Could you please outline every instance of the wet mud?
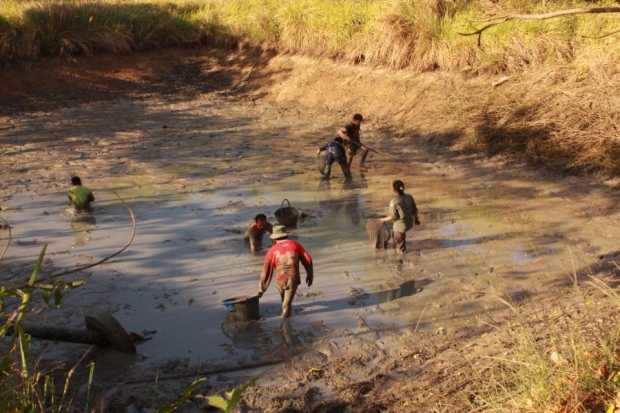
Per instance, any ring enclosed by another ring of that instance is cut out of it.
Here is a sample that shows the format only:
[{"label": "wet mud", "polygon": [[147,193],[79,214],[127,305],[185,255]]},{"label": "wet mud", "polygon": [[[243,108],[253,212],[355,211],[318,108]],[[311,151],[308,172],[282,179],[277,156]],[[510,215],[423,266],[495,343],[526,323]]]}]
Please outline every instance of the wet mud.
[{"label": "wet mud", "polygon": [[[244,407],[276,411],[312,406],[320,411],[340,411],[341,406],[361,403],[364,395],[389,383],[387,374],[399,375],[393,352],[431,355],[441,347],[436,340],[421,349],[410,346],[421,335],[451,340],[483,334],[490,319],[505,317],[506,307],[497,298],[519,303],[561,289],[605,267],[606,258],[618,255],[617,194],[610,188],[578,178],[564,178],[487,159],[458,157],[452,164],[410,141],[383,132],[384,125],[371,120],[362,125],[363,142],[390,157],[371,152],[363,169],[355,158],[350,181],[335,167],[330,180],[322,180],[316,166],[316,152],[349,118],[329,112],[309,112],[258,100],[235,100],[207,92],[199,95],[153,96],[81,104],[49,111],[20,112],[4,117],[0,137],[3,180],[0,184],[0,216],[11,225],[12,241],[0,266],[3,284],[26,281],[42,246],[48,244],[41,276],[102,260],[126,244],[133,225],[123,200],[134,212],[137,232],[128,250],[104,264],[70,276],[70,280],[85,280],[85,285],[66,293],[59,309],[37,305],[32,321],[81,328],[86,310],[96,307],[113,315],[127,330],[149,335],[149,340],[137,343],[137,357],[72,344],[38,343],[44,358],[74,361],[75,354],[88,351],[98,367],[95,390],[108,395],[109,411],[128,411],[152,404],[147,391],[141,397],[134,395],[160,378],[165,399],[174,398],[191,379],[205,373],[211,380],[204,392],[225,389],[263,372],[259,389],[249,393]],[[246,323],[229,322],[223,300],[256,293],[263,257],[271,242],[265,237],[262,251],[251,253],[243,235],[255,214],[264,213],[273,224],[285,198],[301,212],[298,224],[290,236],[305,247],[315,262],[315,278],[311,289],[301,284],[290,321],[281,322],[279,296],[273,284],[260,300],[260,319]],[[391,249],[374,249],[366,231],[366,220],[386,215],[393,179],[401,179],[419,207],[421,225],[408,232],[408,252],[404,257]],[[74,174],[96,194],[91,214],[73,214],[65,193]],[[0,249],[8,243],[8,231],[0,229]],[[349,367],[329,365],[331,359]]]}]

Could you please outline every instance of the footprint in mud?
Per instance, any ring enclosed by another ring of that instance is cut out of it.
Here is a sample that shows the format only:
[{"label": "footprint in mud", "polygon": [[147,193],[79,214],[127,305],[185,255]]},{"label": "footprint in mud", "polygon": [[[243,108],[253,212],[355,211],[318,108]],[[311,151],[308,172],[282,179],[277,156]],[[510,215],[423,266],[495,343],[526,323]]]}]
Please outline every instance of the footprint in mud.
[{"label": "footprint in mud", "polygon": [[358,299],[367,299],[369,296],[364,290],[360,288],[350,287],[348,292],[348,296],[353,296]]},{"label": "footprint in mud", "polygon": [[344,278],[348,280],[350,280],[354,281],[359,280],[359,278],[353,277],[350,275],[348,271],[344,270],[336,274],[336,276]]},{"label": "footprint in mud", "polygon": [[348,296],[352,297],[348,302],[349,305],[355,305],[359,303],[361,305],[365,305],[364,301],[359,301],[369,298],[369,295],[362,289],[351,287],[349,289]]}]

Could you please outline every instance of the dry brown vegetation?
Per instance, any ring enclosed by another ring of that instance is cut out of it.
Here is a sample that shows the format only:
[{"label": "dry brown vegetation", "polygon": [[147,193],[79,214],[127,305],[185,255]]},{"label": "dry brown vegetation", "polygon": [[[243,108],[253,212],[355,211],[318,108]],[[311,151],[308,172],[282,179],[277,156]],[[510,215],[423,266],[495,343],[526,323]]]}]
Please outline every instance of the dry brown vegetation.
[{"label": "dry brown vegetation", "polygon": [[[464,141],[458,142],[455,149],[507,155],[571,172],[602,172],[607,176],[617,174],[620,168],[616,127],[620,105],[613,91],[619,86],[616,64],[620,51],[620,43],[614,34],[616,14],[572,15],[541,21],[510,20],[486,30],[479,39],[461,34],[478,30],[494,18],[517,13],[539,14],[575,7],[573,3],[556,2],[552,4],[511,1],[497,5],[474,1],[457,3],[440,0],[411,0],[358,2],[322,0],[318,2],[225,2],[214,0],[205,3],[192,1],[140,2],[115,0],[75,2],[58,1],[46,2],[11,0],[0,6],[0,59],[5,65],[17,59],[37,59],[41,56],[70,56],[100,52],[120,54],[154,48],[210,42],[233,49],[249,45],[278,52],[330,57],[352,63],[386,67],[415,72],[442,72],[461,73],[468,78],[484,75],[510,76],[511,80],[490,91],[484,90],[461,99],[453,109],[461,113],[461,121],[475,131]],[[582,7],[604,7],[604,2],[590,3]]]},{"label": "dry brown vegetation", "polygon": [[483,150],[492,155],[502,153],[554,168],[574,172],[603,172],[607,175],[616,175],[620,170],[620,151],[617,126],[620,114],[620,101],[617,96],[605,92],[618,88],[616,69],[601,62],[582,65],[578,72],[572,67],[561,66],[541,69],[510,80],[494,89],[472,109],[470,121],[476,128],[475,138],[465,144],[470,150]]}]

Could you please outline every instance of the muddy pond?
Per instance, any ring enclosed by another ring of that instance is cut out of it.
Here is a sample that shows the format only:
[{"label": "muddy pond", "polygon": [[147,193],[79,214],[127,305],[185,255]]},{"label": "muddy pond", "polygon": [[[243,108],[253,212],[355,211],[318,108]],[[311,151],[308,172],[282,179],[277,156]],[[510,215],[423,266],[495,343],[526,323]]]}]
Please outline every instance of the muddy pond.
[{"label": "muddy pond", "polygon": [[[43,245],[48,243],[42,276],[95,262],[119,250],[131,236],[132,222],[121,197],[133,211],[138,229],[129,249],[102,265],[68,277],[86,284],[65,294],[59,310],[37,304],[32,318],[38,322],[80,328],[87,310],[94,307],[110,313],[129,331],[147,333],[151,339],[137,344],[138,356],[129,362],[146,365],[180,357],[189,365],[239,365],[272,356],[277,345],[301,348],[310,346],[326,332],[356,330],[361,322],[388,330],[408,329],[440,333],[478,322],[481,311],[491,314],[498,305],[495,295],[517,300],[569,282],[572,274],[584,272],[603,255],[614,252],[618,233],[616,204],[604,185],[575,189],[580,182],[541,177],[516,168],[464,159],[451,165],[416,146],[411,138],[384,136],[372,119],[362,125],[362,141],[380,153],[371,152],[365,169],[359,168],[359,155],[353,162],[351,181],[346,181],[336,166],[329,181],[321,180],[316,165],[316,150],[350,119],[330,114],[303,116],[297,111],[266,104],[238,104],[230,100],[205,96],[189,99],[148,98],[138,101],[85,104],[52,112],[27,113],[3,118],[0,131],[2,176],[0,187],[1,216],[12,226],[12,241],[0,265],[3,284],[26,280]],[[315,275],[313,287],[300,286],[289,325],[281,326],[279,295],[273,283],[260,301],[260,320],[243,326],[228,324],[223,299],[255,294],[268,240],[265,236],[264,250],[251,254],[243,235],[255,214],[263,213],[275,224],[274,213],[286,200],[304,213],[290,237],[302,244],[313,258]],[[408,254],[403,258],[391,250],[372,250],[365,228],[366,219],[386,215],[393,179],[402,179],[419,206],[421,225],[408,233]],[[66,193],[71,175],[78,175],[95,194],[94,213],[88,220],[70,215]],[[86,349],[80,344],[45,343],[46,357],[63,357]],[[0,249],[7,244],[8,231],[0,230]]]}]

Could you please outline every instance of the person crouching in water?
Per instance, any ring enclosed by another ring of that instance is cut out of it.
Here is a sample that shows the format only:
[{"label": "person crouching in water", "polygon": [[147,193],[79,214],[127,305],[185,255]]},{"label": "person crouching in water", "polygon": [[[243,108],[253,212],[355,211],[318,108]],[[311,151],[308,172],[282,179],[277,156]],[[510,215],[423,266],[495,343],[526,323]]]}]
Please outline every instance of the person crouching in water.
[{"label": "person crouching in water", "polygon": [[274,273],[276,277],[276,285],[281,295],[282,309],[281,318],[285,319],[290,317],[291,308],[297,289],[301,282],[299,267],[300,261],[306,271],[306,277],[305,281],[308,287],[312,286],[313,278],[313,263],[311,257],[305,250],[301,244],[295,241],[288,239],[288,233],[284,225],[276,225],[270,238],[275,240],[276,244],[269,250],[265,258],[258,289],[257,296],[261,297],[268,288]]},{"label": "person crouching in water", "polygon": [[[244,236],[245,239],[249,241],[250,249],[251,252],[254,252],[260,249],[262,245],[262,239],[264,234],[273,232],[273,228],[272,224],[267,221],[267,217],[263,214],[257,214],[254,220],[249,226]],[[275,240],[271,243],[275,245]]]},{"label": "person crouching in water", "polygon": [[337,137],[332,141],[320,147],[317,152],[318,157],[322,151],[325,151],[326,162],[325,165],[325,169],[321,172],[324,179],[330,179],[331,173],[331,167],[334,162],[338,162],[346,179],[350,179],[351,177],[349,166],[347,162],[347,156],[343,138]]},{"label": "person crouching in water", "polygon": [[77,176],[72,176],[71,181],[73,187],[68,190],[67,194],[69,199],[76,210],[77,211],[92,211],[90,203],[96,200],[91,190],[87,187],[82,185],[81,179]]},{"label": "person crouching in water", "polygon": [[395,246],[399,252],[406,253],[406,231],[410,230],[414,225],[420,225],[418,214],[418,210],[414,199],[411,195],[404,193],[404,183],[399,180],[395,180],[392,184],[393,192],[396,196],[390,202],[388,210],[388,215],[380,220],[384,222],[394,222],[393,227],[393,238]]}]

